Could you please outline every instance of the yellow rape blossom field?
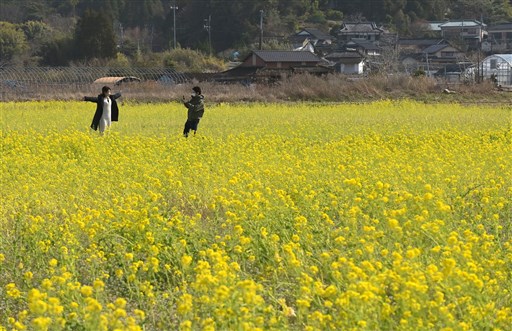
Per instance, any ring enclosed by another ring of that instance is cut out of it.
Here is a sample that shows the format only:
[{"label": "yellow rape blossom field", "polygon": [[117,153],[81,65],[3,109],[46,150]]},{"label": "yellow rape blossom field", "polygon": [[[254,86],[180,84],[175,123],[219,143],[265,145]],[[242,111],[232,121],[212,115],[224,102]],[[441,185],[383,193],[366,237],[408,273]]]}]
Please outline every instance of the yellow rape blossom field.
[{"label": "yellow rape blossom field", "polygon": [[510,107],[427,104],[407,100],[354,104],[209,104],[196,137],[180,137],[187,111],[180,103],[142,104],[125,102],[120,105],[120,120],[105,137],[88,130],[95,105],[82,102],[26,102],[1,104],[0,330],[488,330],[509,330],[512,323],[512,140]]}]

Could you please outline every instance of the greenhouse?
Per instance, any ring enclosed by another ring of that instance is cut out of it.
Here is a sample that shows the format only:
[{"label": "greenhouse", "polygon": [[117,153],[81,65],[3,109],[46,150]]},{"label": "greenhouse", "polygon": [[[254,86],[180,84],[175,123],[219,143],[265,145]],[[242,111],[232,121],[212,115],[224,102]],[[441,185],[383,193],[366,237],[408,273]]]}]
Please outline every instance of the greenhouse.
[{"label": "greenhouse", "polygon": [[481,75],[484,80],[492,80],[499,86],[512,86],[512,54],[494,54],[485,58],[481,63]]}]

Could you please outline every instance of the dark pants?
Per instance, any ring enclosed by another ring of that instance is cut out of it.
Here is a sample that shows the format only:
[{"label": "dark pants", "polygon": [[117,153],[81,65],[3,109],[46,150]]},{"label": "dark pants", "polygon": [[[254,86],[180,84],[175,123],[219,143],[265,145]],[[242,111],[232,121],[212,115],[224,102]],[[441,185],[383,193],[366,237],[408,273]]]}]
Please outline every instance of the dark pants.
[{"label": "dark pants", "polygon": [[199,119],[190,119],[186,121],[183,133],[184,136],[188,136],[190,130],[193,130],[195,135],[195,133],[196,133],[199,121]]}]

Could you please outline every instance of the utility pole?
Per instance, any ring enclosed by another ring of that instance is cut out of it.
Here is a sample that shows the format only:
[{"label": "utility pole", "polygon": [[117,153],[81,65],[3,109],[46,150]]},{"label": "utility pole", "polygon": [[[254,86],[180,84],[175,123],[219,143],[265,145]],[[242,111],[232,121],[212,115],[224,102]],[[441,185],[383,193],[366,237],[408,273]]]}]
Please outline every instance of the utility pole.
[{"label": "utility pole", "polygon": [[476,83],[481,83],[483,79],[483,67],[481,71],[480,65],[481,67],[481,60],[480,58],[482,49],[483,33],[483,15],[481,12],[481,15],[479,25],[479,36],[478,41],[477,62],[477,78]]},{"label": "utility pole", "polygon": [[209,48],[209,54],[211,57],[212,51],[211,34],[211,15],[209,15],[208,19],[204,19],[204,24],[203,28],[208,32]]},{"label": "utility pole", "polygon": [[176,36],[176,11],[178,8],[178,6],[176,4],[176,0],[174,0],[174,5],[172,5],[171,4],[170,9],[173,10],[173,48],[176,49],[176,43],[177,45]]},{"label": "utility pole", "polygon": [[262,46],[263,32],[263,17],[264,11],[262,10],[260,10],[260,23],[259,27],[260,27],[259,46],[259,50],[262,50]]}]

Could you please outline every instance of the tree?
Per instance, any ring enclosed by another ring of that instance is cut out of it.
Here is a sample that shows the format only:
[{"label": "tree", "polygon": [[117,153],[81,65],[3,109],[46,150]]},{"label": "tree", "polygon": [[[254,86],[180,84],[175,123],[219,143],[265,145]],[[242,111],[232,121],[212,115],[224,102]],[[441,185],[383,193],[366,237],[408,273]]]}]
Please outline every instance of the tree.
[{"label": "tree", "polygon": [[21,2],[21,5],[25,14],[24,20],[40,21],[44,20],[44,18],[48,17],[51,12],[52,12],[52,8],[51,8],[45,4],[45,1],[30,1],[25,1]]},{"label": "tree", "polygon": [[445,0],[414,0],[412,1],[408,1],[406,5],[406,11],[411,19],[412,21],[419,20],[440,20],[444,19],[447,13],[450,6],[450,2]]},{"label": "tree", "polygon": [[33,61],[38,61],[42,45],[44,44],[53,38],[54,32],[51,27],[47,24],[43,22],[39,21],[28,21],[22,24],[18,24],[24,33],[26,38],[28,51],[26,52],[27,58]]},{"label": "tree", "polygon": [[2,60],[2,62],[11,62],[16,56],[21,55],[24,51],[26,47],[26,41],[24,33],[20,30],[16,28],[16,25],[6,22],[0,22],[0,57]]},{"label": "tree", "polygon": [[480,20],[480,19],[485,20],[486,24],[491,23],[509,21],[512,17],[512,6],[508,0],[454,0],[453,4],[450,11],[450,17],[454,19],[464,19],[470,17]]},{"label": "tree", "polygon": [[102,12],[99,11],[87,10],[84,14],[82,18],[78,21],[75,33],[75,43],[77,52],[76,57],[80,59],[90,60],[95,58],[99,59],[108,58],[114,58],[116,55],[116,41],[110,17]]},{"label": "tree", "polygon": [[[155,23],[159,23],[163,20],[164,16],[163,2],[159,0],[144,0],[140,1],[126,1],[125,5],[121,11],[120,19],[126,26],[131,27],[142,27],[146,25],[154,25]],[[169,2],[164,2],[167,4]]]},{"label": "tree", "polygon": [[[84,13],[88,10],[101,11],[106,13],[111,16],[115,19],[119,19],[121,12],[125,5],[126,1],[124,0],[80,0],[75,6],[71,1],[73,0],[68,0],[73,8],[79,16],[83,16]],[[52,0],[58,3],[67,2],[64,0]],[[142,2],[139,0],[135,1],[131,0],[127,2]],[[136,11],[135,15],[139,14]]]},{"label": "tree", "polygon": [[41,47],[41,49],[38,54],[41,56],[41,64],[51,66],[66,66],[69,62],[73,53],[72,51],[73,47],[73,41],[71,38],[62,37],[45,42]]}]

